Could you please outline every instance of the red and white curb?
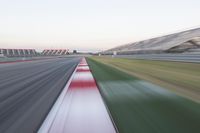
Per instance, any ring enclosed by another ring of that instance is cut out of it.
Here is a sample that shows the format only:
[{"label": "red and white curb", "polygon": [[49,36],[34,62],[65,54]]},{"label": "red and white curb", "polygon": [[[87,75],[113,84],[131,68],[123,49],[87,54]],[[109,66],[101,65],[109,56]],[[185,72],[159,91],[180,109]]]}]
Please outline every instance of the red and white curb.
[{"label": "red and white curb", "polygon": [[92,75],[85,59],[82,59],[75,71],[72,75],[71,78],[66,86],[52,109],[44,122],[38,132],[41,133],[116,133],[115,129],[104,104],[98,89],[95,81]]}]

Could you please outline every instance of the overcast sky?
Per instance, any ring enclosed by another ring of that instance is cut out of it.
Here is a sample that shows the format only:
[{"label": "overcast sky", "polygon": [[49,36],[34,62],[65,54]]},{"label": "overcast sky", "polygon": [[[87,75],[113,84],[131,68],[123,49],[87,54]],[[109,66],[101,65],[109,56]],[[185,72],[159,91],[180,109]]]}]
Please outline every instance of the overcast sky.
[{"label": "overcast sky", "polygon": [[96,51],[103,50],[114,47],[118,45],[124,44],[166,34],[184,30],[191,28],[195,28],[200,27],[200,19],[199,15],[200,11],[200,0],[0,0],[0,48],[34,48],[38,49],[51,48],[65,48],[83,50],[92,50]]}]

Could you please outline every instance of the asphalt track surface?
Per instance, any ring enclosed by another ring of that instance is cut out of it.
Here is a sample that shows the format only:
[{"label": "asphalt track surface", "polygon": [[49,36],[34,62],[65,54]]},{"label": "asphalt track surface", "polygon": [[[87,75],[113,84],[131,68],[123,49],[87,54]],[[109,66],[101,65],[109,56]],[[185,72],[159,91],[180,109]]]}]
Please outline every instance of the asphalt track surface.
[{"label": "asphalt track surface", "polygon": [[51,108],[65,85],[79,62],[81,58],[77,57],[78,58],[61,58],[45,60],[36,61],[20,63],[4,64],[0,64],[0,133],[32,133],[37,131]]},{"label": "asphalt track surface", "polygon": [[88,59],[88,63],[92,71],[93,76],[95,77],[101,93],[116,125],[120,133],[192,133],[200,133],[200,104],[199,104],[175,94],[174,93],[163,88],[143,80],[137,78],[127,74],[112,67],[103,64],[92,59]]},{"label": "asphalt track surface", "polygon": [[173,61],[188,62],[196,63],[200,63],[200,53],[198,54],[143,54],[127,55],[117,55],[114,57],[122,58],[137,59],[141,59],[154,60]]}]

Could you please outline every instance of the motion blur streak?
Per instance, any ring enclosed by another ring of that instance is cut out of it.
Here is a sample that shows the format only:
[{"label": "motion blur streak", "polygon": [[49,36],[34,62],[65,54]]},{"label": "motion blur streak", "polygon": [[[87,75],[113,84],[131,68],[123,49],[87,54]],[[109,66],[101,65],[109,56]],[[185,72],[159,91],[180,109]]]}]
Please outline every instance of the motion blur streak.
[{"label": "motion blur streak", "polygon": [[177,95],[165,89],[153,84],[148,82],[129,75],[119,70],[96,61],[89,59],[88,62],[95,78],[100,88],[102,95],[106,102],[111,113],[113,119],[120,133],[192,133],[199,133],[200,131],[199,125],[200,121],[200,105],[192,101]]},{"label": "motion blur streak", "polygon": [[56,58],[49,60],[43,60],[31,62],[18,63],[6,64],[0,64],[0,132],[11,133],[30,133],[37,132],[38,129],[48,113],[55,101],[65,85],[74,70],[80,59],[81,58]]}]

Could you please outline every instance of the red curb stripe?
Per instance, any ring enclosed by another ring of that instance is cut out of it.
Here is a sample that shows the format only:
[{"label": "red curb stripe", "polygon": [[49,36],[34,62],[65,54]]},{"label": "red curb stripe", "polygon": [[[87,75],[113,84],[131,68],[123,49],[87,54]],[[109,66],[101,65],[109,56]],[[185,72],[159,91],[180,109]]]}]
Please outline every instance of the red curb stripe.
[{"label": "red curb stripe", "polygon": [[77,69],[76,73],[77,72],[91,72],[90,69]]},{"label": "red curb stripe", "polygon": [[91,72],[91,70],[89,69],[77,69],[77,73],[79,71]]},{"label": "red curb stripe", "polygon": [[79,89],[92,88],[93,89],[97,87],[97,86],[94,80],[88,81],[80,81],[82,80],[78,81],[73,81],[72,79],[71,85],[70,83],[69,89]]},{"label": "red curb stripe", "polygon": [[[80,67],[78,66],[70,83],[69,84],[67,92],[58,111],[54,120],[51,124],[51,126],[47,132],[51,133],[62,132],[62,133],[66,132],[77,133],[92,133],[96,132],[101,133],[116,133],[115,129],[110,118],[102,99],[98,89],[97,86],[96,82],[90,71],[89,67],[85,67],[85,63],[84,66]],[[84,57],[81,62],[85,62],[85,61]],[[47,133],[45,132],[38,132],[41,133]],[[82,65],[84,64],[80,64],[78,65]]]},{"label": "red curb stripe", "polygon": [[89,66],[86,64],[80,64],[77,66]]}]

